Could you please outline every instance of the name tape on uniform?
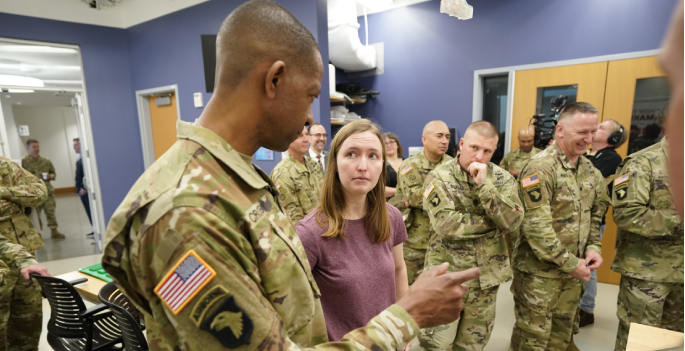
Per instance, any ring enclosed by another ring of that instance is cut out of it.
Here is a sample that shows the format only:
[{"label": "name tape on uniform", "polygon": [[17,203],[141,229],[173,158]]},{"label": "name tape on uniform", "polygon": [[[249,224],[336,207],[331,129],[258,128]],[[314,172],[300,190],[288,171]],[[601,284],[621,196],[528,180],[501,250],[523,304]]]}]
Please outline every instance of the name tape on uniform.
[{"label": "name tape on uniform", "polygon": [[533,185],[541,183],[540,182],[538,174],[535,174],[531,176],[522,180],[522,184],[523,188],[526,188]]},{"label": "name tape on uniform", "polygon": [[433,191],[434,187],[432,183],[429,183],[429,184],[426,188],[423,195],[425,199],[428,199],[428,197],[431,193]]},{"label": "name tape on uniform", "polygon": [[630,177],[628,172],[622,176],[614,180],[614,186],[616,186],[620,184],[628,181]]},{"label": "name tape on uniform", "polygon": [[189,250],[176,264],[172,269],[162,280],[154,290],[157,295],[172,312],[176,316],[200,291],[207,284],[216,276],[216,271],[209,266],[194,250]]},{"label": "name tape on uniform", "polygon": [[408,172],[413,169],[412,165],[407,165],[403,170],[402,168],[401,175],[405,175]]}]

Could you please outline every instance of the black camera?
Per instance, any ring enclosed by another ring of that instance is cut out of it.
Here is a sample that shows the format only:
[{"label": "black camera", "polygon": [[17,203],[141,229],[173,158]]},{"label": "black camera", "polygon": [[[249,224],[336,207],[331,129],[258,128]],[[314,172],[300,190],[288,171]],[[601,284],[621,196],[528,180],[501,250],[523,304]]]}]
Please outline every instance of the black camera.
[{"label": "black camera", "polygon": [[550,101],[551,109],[550,114],[537,114],[532,117],[530,124],[535,127],[534,142],[534,146],[540,149],[546,148],[551,140],[553,139],[554,133],[558,118],[560,112],[566,104],[569,96],[563,95],[557,95],[559,96],[552,97]]}]

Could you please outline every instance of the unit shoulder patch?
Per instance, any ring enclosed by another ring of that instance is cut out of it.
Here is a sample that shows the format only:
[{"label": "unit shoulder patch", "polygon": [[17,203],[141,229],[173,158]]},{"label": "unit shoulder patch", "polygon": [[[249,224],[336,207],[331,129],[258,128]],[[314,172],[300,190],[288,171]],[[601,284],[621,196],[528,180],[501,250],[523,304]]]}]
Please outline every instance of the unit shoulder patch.
[{"label": "unit shoulder patch", "polygon": [[205,286],[216,276],[216,271],[211,267],[193,250],[189,250],[175,265],[171,270],[161,281],[154,290],[155,293],[160,299],[171,311],[176,316],[201,290]]},{"label": "unit shoulder patch", "polygon": [[250,338],[253,331],[253,323],[250,317],[237,304],[233,296],[230,296],[210,315],[200,324],[200,329],[208,332],[212,335],[226,347],[231,348],[235,348],[243,344],[249,344]]}]

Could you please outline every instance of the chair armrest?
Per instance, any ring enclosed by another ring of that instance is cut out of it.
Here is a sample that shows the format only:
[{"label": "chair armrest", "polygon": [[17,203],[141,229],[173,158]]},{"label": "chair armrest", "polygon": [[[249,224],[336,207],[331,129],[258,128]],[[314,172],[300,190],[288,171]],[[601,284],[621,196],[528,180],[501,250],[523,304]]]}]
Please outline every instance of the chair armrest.
[{"label": "chair armrest", "polygon": [[108,307],[104,304],[99,304],[92,307],[91,307],[84,311],[79,314],[82,317],[87,317],[92,316],[103,311],[109,310],[108,309]]}]

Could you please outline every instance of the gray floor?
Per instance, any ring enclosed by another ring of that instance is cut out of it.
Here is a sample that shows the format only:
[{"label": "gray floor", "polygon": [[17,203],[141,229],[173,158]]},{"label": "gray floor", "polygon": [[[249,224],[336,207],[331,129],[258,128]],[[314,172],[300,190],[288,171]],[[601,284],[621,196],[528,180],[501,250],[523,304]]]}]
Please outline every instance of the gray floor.
[{"label": "gray floor", "polygon": [[40,249],[36,252],[36,258],[40,262],[59,260],[87,255],[97,254],[93,239],[86,239],[86,234],[91,233],[93,230],[79,197],[76,193],[71,194],[56,194],[56,217],[58,224],[58,230],[67,236],[65,239],[55,239],[51,238],[51,232],[47,225],[47,219],[42,212],[43,228],[41,232],[44,243],[44,247]]}]

